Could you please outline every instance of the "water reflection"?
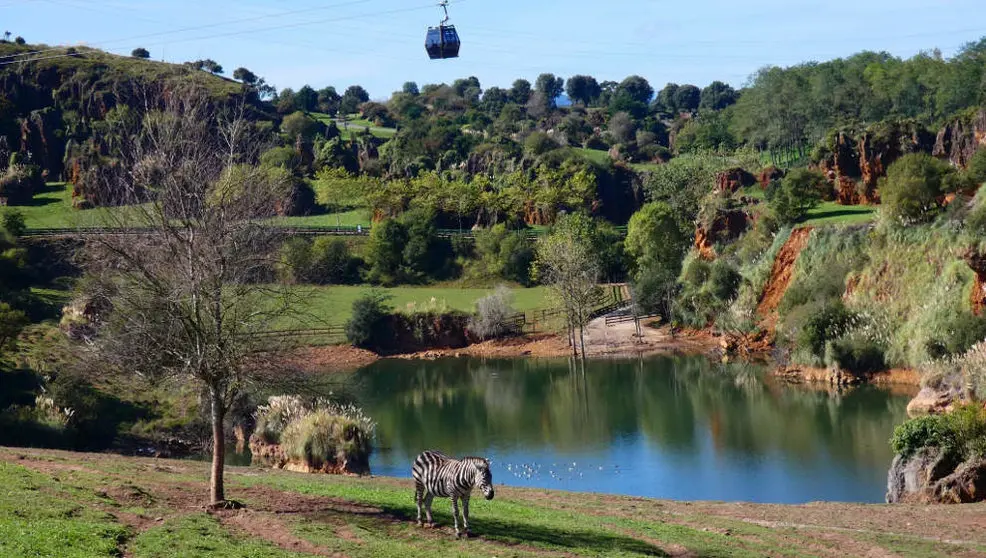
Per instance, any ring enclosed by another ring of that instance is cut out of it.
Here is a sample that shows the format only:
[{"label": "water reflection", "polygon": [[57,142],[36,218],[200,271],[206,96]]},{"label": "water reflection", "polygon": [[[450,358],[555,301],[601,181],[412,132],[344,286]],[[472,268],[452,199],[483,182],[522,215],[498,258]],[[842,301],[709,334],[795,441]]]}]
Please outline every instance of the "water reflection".
[{"label": "water reflection", "polygon": [[760,369],[750,365],[719,366],[701,357],[579,363],[553,360],[501,360],[381,361],[347,377],[352,394],[378,422],[379,448],[371,465],[376,475],[408,476],[411,459],[422,449],[435,448],[456,455],[476,454],[493,457],[497,483],[685,499],[735,500],[790,503],[817,500],[882,502],[887,468],[892,458],[887,442],[894,425],[904,420],[907,397],[865,387],[842,395],[783,386],[764,380]]}]

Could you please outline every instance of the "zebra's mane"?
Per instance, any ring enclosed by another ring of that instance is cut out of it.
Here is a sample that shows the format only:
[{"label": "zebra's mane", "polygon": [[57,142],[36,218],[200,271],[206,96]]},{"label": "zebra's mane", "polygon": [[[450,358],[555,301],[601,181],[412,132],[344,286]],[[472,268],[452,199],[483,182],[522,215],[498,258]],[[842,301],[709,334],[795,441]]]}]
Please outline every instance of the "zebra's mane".
[{"label": "zebra's mane", "polygon": [[471,464],[475,466],[482,465],[488,467],[490,462],[485,458],[472,456],[467,456],[460,459],[461,462]]}]

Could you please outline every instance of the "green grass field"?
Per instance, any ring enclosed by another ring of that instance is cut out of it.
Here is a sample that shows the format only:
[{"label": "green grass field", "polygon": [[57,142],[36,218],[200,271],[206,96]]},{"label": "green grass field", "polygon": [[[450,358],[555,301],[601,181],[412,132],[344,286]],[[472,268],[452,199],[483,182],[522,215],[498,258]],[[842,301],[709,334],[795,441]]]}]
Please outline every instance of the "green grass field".
[{"label": "green grass field", "polygon": [[407,480],[381,477],[361,478],[284,472],[253,467],[226,467],[227,496],[246,505],[239,511],[206,511],[208,463],[0,447],[0,556],[76,558],[131,556],[135,558],[274,558],[324,555],[357,558],[400,558],[442,556],[521,558],[548,556],[700,556],[707,557],[912,555],[917,556],[974,556],[986,552],[986,530],[979,528],[983,505],[925,507],[836,504],[793,506],[664,501],[609,495],[512,488],[498,485],[492,502],[474,496],[470,509],[471,539],[455,539],[447,500],[434,500],[435,529],[416,526],[412,484]]},{"label": "green grass field", "polygon": [[372,220],[369,210],[365,209],[356,209],[354,210],[337,213],[328,213],[315,215],[292,217],[279,217],[273,220],[277,224],[283,226],[312,227],[333,227],[337,226],[352,227],[359,225],[366,227],[372,225]]},{"label": "green grass field", "polygon": [[[337,122],[337,126],[341,133],[342,139],[349,139],[353,132],[360,132],[369,126],[371,135],[383,139],[388,139],[393,137],[396,133],[396,129],[377,126],[368,120],[352,116],[347,119],[349,126],[348,131],[341,122]],[[328,114],[312,112],[310,116],[326,124],[332,123],[335,119]]]},{"label": "green grass field", "polygon": [[877,215],[875,206],[858,205],[854,206],[846,206],[833,202],[823,202],[808,212],[808,216],[802,223],[808,225],[853,224],[865,223],[874,220]]},{"label": "green grass field", "polygon": [[[374,289],[369,286],[340,286],[318,287],[299,286],[293,289],[303,308],[299,314],[287,317],[277,324],[276,329],[314,329],[344,324],[350,317],[352,304],[358,298]],[[471,288],[454,288],[437,286],[417,287],[404,286],[399,288],[375,289],[392,297],[388,303],[398,312],[435,310],[439,311],[452,310],[471,312],[475,310],[475,301],[491,293],[493,289]],[[513,288],[515,310],[520,313],[547,307],[546,297],[548,293],[546,287]]]}]

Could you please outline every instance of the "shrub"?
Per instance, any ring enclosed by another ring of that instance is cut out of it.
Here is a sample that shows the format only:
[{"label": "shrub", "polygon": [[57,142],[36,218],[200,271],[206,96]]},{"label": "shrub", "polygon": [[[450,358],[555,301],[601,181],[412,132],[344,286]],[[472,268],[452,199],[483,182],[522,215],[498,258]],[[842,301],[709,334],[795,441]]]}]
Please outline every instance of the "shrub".
[{"label": "shrub", "polygon": [[359,276],[360,259],[351,255],[349,246],[346,241],[340,238],[324,237],[319,237],[312,242],[309,265],[308,277],[311,282],[319,284],[348,284],[358,282]]},{"label": "shrub", "polygon": [[475,240],[475,250],[478,260],[473,264],[474,274],[484,277],[498,277],[505,280],[519,283],[526,286],[531,284],[530,268],[534,260],[534,248],[531,242],[522,231],[508,231],[504,224],[498,224],[488,229],[477,232]]},{"label": "shrub", "polygon": [[[972,206],[965,218],[965,224],[967,229],[971,232],[986,236],[986,188],[981,188],[977,193],[971,204]],[[986,150],[980,152],[986,154]]]},{"label": "shrub", "polygon": [[305,463],[311,470],[322,470],[326,468],[353,468],[354,463],[358,464],[353,472],[363,472],[368,469],[369,456],[372,450],[371,436],[361,428],[357,422],[326,410],[318,409],[288,424],[281,435],[281,445],[288,458]]},{"label": "shrub", "polygon": [[721,258],[711,263],[691,255],[684,265],[679,281],[681,288],[675,307],[676,320],[695,327],[703,327],[711,323],[717,315],[725,311],[736,296],[742,279],[740,275],[728,262]]},{"label": "shrub", "polygon": [[887,176],[880,180],[879,189],[882,205],[881,213],[887,222],[905,224],[926,221],[936,212],[939,206],[938,200],[943,192],[943,181],[947,175],[955,171],[948,164],[924,153],[911,153],[900,158],[888,168]]},{"label": "shrub", "polygon": [[0,221],[0,229],[6,230],[11,235],[15,237],[19,237],[23,235],[26,230],[26,225],[23,213],[18,210],[10,210],[3,213],[2,218]]},{"label": "shrub", "polygon": [[854,374],[869,374],[885,369],[886,363],[883,349],[872,340],[850,337],[826,341],[824,359],[827,366],[850,372]]},{"label": "shrub", "polygon": [[508,288],[501,285],[496,288],[495,292],[478,300],[476,304],[476,313],[470,318],[468,326],[470,330],[483,339],[499,338],[519,333],[515,323],[509,319],[516,313],[512,307],[512,294]]},{"label": "shrub", "polygon": [[906,457],[923,448],[937,448],[947,455],[961,460],[986,456],[986,409],[979,405],[971,404],[961,406],[950,413],[942,415],[928,415],[907,421],[896,428],[891,439],[891,445],[894,451]]},{"label": "shrub", "polygon": [[891,446],[894,452],[906,457],[910,456],[923,448],[938,448],[948,453],[954,452],[957,448],[957,440],[946,416],[942,415],[930,415],[916,418],[908,421],[895,428],[891,440]]},{"label": "shrub", "polygon": [[279,274],[282,281],[289,283],[306,283],[309,279],[309,272],[312,262],[312,243],[307,239],[300,237],[292,237],[283,243],[280,250],[279,267]]},{"label": "shrub", "polygon": [[819,358],[824,358],[826,351],[826,342],[839,337],[845,330],[850,323],[852,315],[845,307],[840,300],[836,299],[826,303],[820,308],[813,305],[807,318],[796,335],[796,344],[797,348],[808,351]]},{"label": "shrub", "polygon": [[779,222],[784,223],[793,223],[801,220],[806,216],[808,211],[817,205],[825,196],[826,192],[830,189],[824,175],[817,171],[806,169],[793,169],[781,181],[772,183],[767,189],[766,196],[770,206]]},{"label": "shrub", "polygon": [[23,205],[30,201],[33,196],[45,186],[41,168],[35,165],[16,164],[12,163],[0,177],[0,198],[10,205]]},{"label": "shrub", "polygon": [[353,405],[345,405],[336,403],[324,398],[306,399],[296,395],[269,396],[267,405],[259,405],[254,415],[256,420],[255,435],[265,442],[271,444],[279,444],[283,433],[290,423],[295,422],[316,411],[323,411],[345,418],[358,424],[363,431],[371,438],[375,432],[376,425],[360,408]]},{"label": "shrub", "polygon": [[379,337],[386,334],[385,327],[386,319],[392,309],[386,304],[390,297],[378,292],[370,292],[354,301],[352,307],[352,316],[345,326],[347,340],[355,346],[364,348],[375,345]]},{"label": "shrub", "polygon": [[974,184],[979,185],[986,183],[986,149],[980,149],[970,158],[966,172],[969,178]]}]

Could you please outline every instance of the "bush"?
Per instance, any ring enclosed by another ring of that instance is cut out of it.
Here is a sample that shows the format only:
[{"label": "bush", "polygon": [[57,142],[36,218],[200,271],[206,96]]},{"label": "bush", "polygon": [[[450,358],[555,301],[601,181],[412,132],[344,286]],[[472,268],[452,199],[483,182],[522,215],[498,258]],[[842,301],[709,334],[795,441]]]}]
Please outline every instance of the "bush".
[{"label": "bush", "polygon": [[[965,218],[965,226],[971,232],[986,236],[986,188],[980,188],[972,202],[972,207]],[[985,149],[982,153],[986,153]]]},{"label": "bush", "polygon": [[781,181],[772,183],[766,193],[766,197],[778,221],[782,223],[792,223],[802,220],[810,209],[818,205],[830,188],[824,176],[820,172],[807,169],[793,169]]},{"label": "bush", "polygon": [[18,210],[10,210],[4,212],[0,221],[0,229],[6,230],[11,235],[15,237],[19,237],[23,235],[26,230],[26,225],[23,213]]},{"label": "bush", "polygon": [[796,335],[796,348],[807,351],[821,359],[826,355],[826,342],[842,335],[852,320],[852,315],[845,307],[840,300],[836,299],[825,304],[821,308],[813,307],[804,323]]},{"label": "bush", "polygon": [[967,168],[966,173],[970,180],[977,186],[986,183],[986,149],[980,149],[971,157]]},{"label": "bush", "polygon": [[341,405],[323,398],[307,399],[297,396],[271,396],[267,405],[259,406],[255,414],[257,424],[254,437],[267,444],[279,444],[289,459],[306,464],[312,470],[336,469],[343,468],[350,472],[364,473],[369,471],[369,461],[376,425],[360,408],[352,405]]},{"label": "bush", "polygon": [[355,346],[364,348],[376,345],[379,338],[387,333],[385,326],[387,316],[391,313],[392,309],[387,303],[390,297],[378,292],[370,292],[354,301],[352,307],[352,316],[345,326],[347,340]]},{"label": "bush", "polygon": [[714,321],[717,315],[726,310],[737,295],[742,277],[728,262],[721,258],[711,263],[696,257],[691,257],[686,261],[679,280],[681,288],[675,307],[676,319],[688,325],[696,327],[705,327]]},{"label": "bush", "polygon": [[954,452],[957,448],[957,440],[946,416],[942,415],[930,415],[916,418],[908,421],[895,428],[891,440],[891,446],[894,452],[907,458],[923,448],[938,448],[947,453]]},{"label": "bush", "polygon": [[515,323],[509,319],[516,314],[511,304],[512,300],[512,294],[508,288],[501,285],[496,288],[495,292],[478,300],[476,304],[476,313],[470,318],[468,328],[482,339],[500,338],[520,333]]},{"label": "bush", "polygon": [[986,457],[986,409],[979,405],[971,404],[959,407],[949,414],[925,416],[910,420],[898,426],[892,435],[891,444],[893,450],[905,457],[912,455],[922,448],[938,448],[945,454],[961,460]]},{"label": "bush", "polygon": [[7,205],[23,205],[29,202],[35,194],[44,188],[44,180],[41,168],[35,165],[25,165],[12,163],[0,178],[0,200],[5,200]]},{"label": "bush", "polygon": [[340,238],[320,237],[314,240],[311,247],[310,267],[308,272],[309,280],[317,284],[351,284],[359,281],[359,268],[362,261],[351,254],[349,246],[346,241]]},{"label": "bush", "polygon": [[302,462],[313,470],[335,469],[344,468],[353,472],[368,472],[369,456],[372,450],[372,438],[370,433],[365,432],[357,422],[348,418],[334,414],[327,410],[318,409],[297,420],[290,422],[281,434],[281,446],[289,459]]},{"label": "bush", "polygon": [[943,182],[946,176],[955,171],[948,164],[924,153],[911,153],[900,158],[888,168],[887,176],[880,180],[879,190],[881,199],[883,217],[887,222],[905,224],[927,221],[936,213],[939,207],[939,198],[943,192]]},{"label": "bush", "polygon": [[508,231],[502,223],[476,233],[475,241],[475,251],[478,259],[472,265],[475,275],[487,278],[498,278],[519,283],[526,286],[531,284],[530,268],[534,260],[534,247],[523,231]]},{"label": "bush", "polygon": [[873,373],[885,369],[886,365],[884,351],[881,347],[871,340],[850,337],[828,341],[825,345],[824,359],[827,366],[861,375]]}]

